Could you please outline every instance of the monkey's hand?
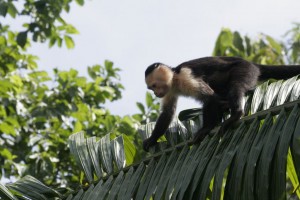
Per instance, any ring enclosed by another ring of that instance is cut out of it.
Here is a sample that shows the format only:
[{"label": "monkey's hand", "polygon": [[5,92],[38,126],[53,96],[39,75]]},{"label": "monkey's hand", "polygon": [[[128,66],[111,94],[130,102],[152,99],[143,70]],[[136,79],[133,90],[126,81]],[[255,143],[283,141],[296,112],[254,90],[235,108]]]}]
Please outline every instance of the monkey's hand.
[{"label": "monkey's hand", "polygon": [[143,141],[143,149],[148,152],[150,147],[155,145],[156,143],[157,145],[157,140],[150,137],[149,138]]}]

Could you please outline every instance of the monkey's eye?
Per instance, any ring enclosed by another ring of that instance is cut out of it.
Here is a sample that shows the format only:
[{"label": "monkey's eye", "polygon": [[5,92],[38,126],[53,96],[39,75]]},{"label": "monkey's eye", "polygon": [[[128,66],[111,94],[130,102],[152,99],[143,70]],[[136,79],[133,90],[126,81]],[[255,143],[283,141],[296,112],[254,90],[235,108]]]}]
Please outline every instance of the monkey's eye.
[{"label": "monkey's eye", "polygon": [[152,88],[156,88],[156,84],[154,84],[153,83]]}]

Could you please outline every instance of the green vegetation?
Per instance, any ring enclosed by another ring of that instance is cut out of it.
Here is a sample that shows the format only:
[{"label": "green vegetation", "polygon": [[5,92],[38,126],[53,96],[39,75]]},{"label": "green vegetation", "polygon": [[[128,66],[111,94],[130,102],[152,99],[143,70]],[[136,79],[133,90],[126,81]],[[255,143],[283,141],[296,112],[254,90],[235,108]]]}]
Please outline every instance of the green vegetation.
[{"label": "green vegetation", "polygon": [[[138,131],[144,135],[150,134],[159,110],[158,101],[150,94],[146,93],[146,103],[136,103],[141,113],[123,117],[111,115],[104,102],[119,100],[123,89],[118,72],[121,71],[110,61],[87,67],[89,77],[81,77],[76,70],[62,71],[54,68],[54,77],[50,77],[47,72],[38,70],[37,57],[26,52],[32,42],[47,42],[50,48],[55,45],[61,47],[64,43],[67,48],[74,48],[73,35],[79,32],[62,18],[61,13],[70,11],[72,1],[83,6],[84,0],[66,0],[62,1],[44,0],[35,1],[27,0],[24,5],[12,0],[2,0],[0,4],[0,18],[8,17],[28,19],[21,30],[13,30],[6,24],[0,23],[0,99],[2,103],[0,107],[0,179],[9,178],[15,183],[4,185],[0,184],[0,198],[5,199],[27,198],[32,199],[76,198],[91,199],[130,199],[133,195],[136,199],[169,197],[183,199],[197,197],[237,199],[261,197],[265,199],[294,198],[300,197],[299,186],[300,167],[299,146],[299,81],[296,77],[284,82],[271,80],[258,87],[253,94],[248,97],[245,108],[249,116],[242,120],[240,126],[230,132],[220,141],[218,136],[207,137],[201,145],[189,147],[186,143],[200,123],[198,115],[192,114],[200,110],[184,111],[180,117],[184,122],[174,122],[162,142],[153,150],[157,153],[149,156],[143,163],[141,159],[146,157],[145,152],[140,149],[142,140]],[[300,24],[294,24],[293,28],[287,32],[281,43],[270,36],[262,34],[253,39],[227,29],[223,29],[217,39],[213,55],[238,56],[261,64],[300,64]],[[283,105],[272,110],[264,110]]]},{"label": "green vegetation", "polygon": [[[30,37],[35,42],[47,42],[51,48],[54,44],[61,47],[63,43],[69,48],[74,48],[74,43],[71,36],[78,31],[61,17],[61,12],[69,12],[72,0],[62,1],[43,0],[37,1],[25,1],[23,5],[16,1],[8,0],[0,2],[0,14],[2,18],[10,16],[16,20],[20,18],[27,20],[19,31],[11,30],[9,26],[0,22],[0,99],[2,103],[0,107],[0,167],[0,178],[17,179],[26,175],[31,175],[49,186],[65,186],[76,187],[80,179],[80,172],[71,158],[67,143],[69,137],[73,132],[84,131],[87,135],[100,137],[108,133],[114,138],[124,133],[128,136],[127,144],[136,147],[141,140],[136,138],[137,127],[141,121],[153,120],[158,113],[158,105],[153,104],[155,100],[151,95],[147,94],[147,111],[142,103],[137,103],[142,112],[133,116],[122,117],[111,115],[104,105],[108,101],[114,101],[120,99],[123,88],[118,72],[121,70],[115,67],[111,61],[105,61],[103,65],[97,64],[87,67],[89,77],[80,77],[77,70],[62,71],[54,68],[54,77],[50,77],[46,71],[39,71],[36,61],[37,57],[26,52],[31,42]],[[132,161],[140,159],[143,152],[134,150]],[[84,1],[76,0],[79,5],[83,5]]]}]

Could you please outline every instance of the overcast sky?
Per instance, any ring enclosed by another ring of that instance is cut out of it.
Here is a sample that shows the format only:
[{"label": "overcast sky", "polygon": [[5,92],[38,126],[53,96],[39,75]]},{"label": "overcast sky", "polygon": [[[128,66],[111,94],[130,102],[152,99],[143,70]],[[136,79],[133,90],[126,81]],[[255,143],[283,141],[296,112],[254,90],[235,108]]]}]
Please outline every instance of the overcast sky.
[{"label": "overcast sky", "polygon": [[[281,39],[285,32],[291,28],[293,22],[300,22],[300,0],[294,0],[198,0],[92,0],[88,0],[83,7],[73,5],[69,14],[65,15],[66,21],[72,24],[79,30],[80,34],[73,37],[76,45],[74,50],[56,47],[49,49],[47,44],[34,44],[29,52],[39,57],[39,69],[50,72],[56,67],[62,70],[73,68],[77,69],[82,76],[87,76],[87,67],[96,64],[103,64],[104,60],[108,59],[114,62],[114,66],[122,69],[121,76],[121,81],[125,88],[122,100],[106,105],[113,114],[123,115],[137,113],[135,102],[145,102],[146,86],[144,82],[144,71],[147,66],[155,62],[162,62],[169,65],[174,66],[188,60],[211,55],[216,38],[223,27],[238,31],[251,37],[255,37],[260,33],[265,33],[277,39]],[[193,101],[179,99],[179,110],[197,106]]]}]

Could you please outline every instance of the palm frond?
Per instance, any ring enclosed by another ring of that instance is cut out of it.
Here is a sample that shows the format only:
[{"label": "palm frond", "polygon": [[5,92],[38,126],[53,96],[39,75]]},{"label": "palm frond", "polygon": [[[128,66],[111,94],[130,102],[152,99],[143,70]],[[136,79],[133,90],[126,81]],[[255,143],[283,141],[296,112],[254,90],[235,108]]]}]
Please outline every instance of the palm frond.
[{"label": "palm frond", "polygon": [[[255,199],[259,198],[270,199],[279,199],[288,196],[300,194],[298,186],[299,182],[300,140],[299,130],[300,116],[300,99],[286,104],[286,102],[299,97],[297,93],[300,84],[296,77],[288,80],[270,83],[267,82],[257,88],[253,96],[249,96],[248,105],[252,114],[240,120],[240,124],[237,128],[229,130],[222,139],[216,133],[206,137],[200,145],[188,146],[187,139],[191,138],[195,129],[201,126],[201,120],[198,116],[185,111],[188,120],[182,122],[186,128],[182,128],[182,124],[175,121],[171,125],[165,137],[168,144],[165,149],[157,148],[153,155],[142,162],[118,171],[109,192],[106,194],[108,199],[203,199],[207,198],[214,199]],[[149,137],[155,124],[151,123],[139,128],[143,139]],[[291,192],[286,189],[287,175],[293,187]],[[179,134],[184,132],[184,138]]]},{"label": "palm frond", "polygon": [[4,199],[14,199],[12,200],[19,199],[49,199],[62,198],[62,194],[48,187],[33,177],[31,176],[26,176],[12,184],[8,184],[4,187],[1,183],[0,186],[0,197]]},{"label": "palm frond", "polygon": [[[299,180],[300,172],[300,100],[295,100],[299,98],[300,82],[295,77],[289,80],[270,83],[267,82],[257,88],[253,96],[249,96],[245,107],[249,107],[251,115],[245,117],[240,120],[237,127],[229,130],[222,139],[215,130],[198,145],[189,146],[188,142],[196,129],[202,126],[202,115],[195,115],[185,111],[188,116],[184,122],[174,121],[171,125],[164,139],[160,141],[158,147],[152,148],[152,155],[140,162],[126,167],[126,137],[120,136],[111,141],[109,133],[98,140],[94,137],[84,139],[84,132],[79,132],[69,137],[69,147],[77,163],[83,171],[88,182],[88,186],[68,195],[65,199],[154,199],[234,199],[273,199],[300,198]],[[6,186],[0,185],[0,194],[7,199],[25,198],[30,199],[46,199],[51,194],[53,198],[62,198],[61,194],[58,193],[32,178],[27,178]],[[143,140],[150,136],[155,124],[151,123],[140,127],[139,131]]]}]

